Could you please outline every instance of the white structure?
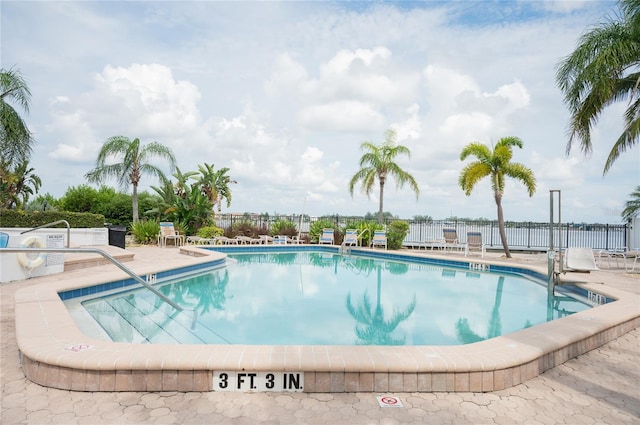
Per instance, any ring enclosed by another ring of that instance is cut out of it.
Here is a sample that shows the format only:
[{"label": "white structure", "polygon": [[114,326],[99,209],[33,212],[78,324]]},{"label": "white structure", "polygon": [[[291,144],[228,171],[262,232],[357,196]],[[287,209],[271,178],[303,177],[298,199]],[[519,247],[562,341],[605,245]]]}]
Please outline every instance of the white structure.
[{"label": "white structure", "polygon": [[[0,283],[64,272],[64,254],[54,253],[48,254],[4,253],[0,252]],[[0,231],[9,235],[8,247],[16,248],[22,246],[26,246],[46,248],[63,248],[67,246],[67,229],[57,228],[46,228],[35,230],[24,234],[20,233],[30,229],[24,228],[0,228]],[[93,246],[108,245],[108,228],[88,228],[86,229],[70,229],[69,234],[70,240],[68,245],[74,247],[83,246]]]}]

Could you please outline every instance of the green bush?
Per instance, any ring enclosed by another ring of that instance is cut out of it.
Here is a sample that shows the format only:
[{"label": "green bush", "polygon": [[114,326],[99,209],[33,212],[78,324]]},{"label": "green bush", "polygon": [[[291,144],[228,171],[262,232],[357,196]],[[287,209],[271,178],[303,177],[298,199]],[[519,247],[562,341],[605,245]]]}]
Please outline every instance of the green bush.
[{"label": "green bush", "polygon": [[[9,228],[15,227],[24,228],[32,228],[47,224],[61,220],[66,220],[69,224],[71,228],[102,228],[105,224],[105,220],[104,215],[87,213],[77,213],[65,211],[36,211],[30,212],[11,209],[0,209],[0,222],[2,227]],[[55,226],[55,228],[66,228],[66,224],[62,223]]]},{"label": "green bush", "polygon": [[159,223],[154,220],[141,220],[136,223],[131,223],[131,231],[137,243],[146,244],[156,243],[158,236],[160,232],[160,227]]},{"label": "green bush", "polygon": [[333,221],[325,219],[321,219],[311,223],[309,231],[309,238],[311,243],[318,243],[321,235],[324,228],[330,228],[334,229],[335,234],[335,226]]},{"label": "green bush", "polygon": [[397,220],[390,223],[387,228],[387,245],[388,249],[392,249],[396,250],[402,248],[402,243],[409,231],[409,224],[405,221],[401,221]]},{"label": "green bush", "polygon": [[203,226],[198,230],[197,235],[197,236],[208,239],[223,235],[224,231],[224,230],[215,226]]}]

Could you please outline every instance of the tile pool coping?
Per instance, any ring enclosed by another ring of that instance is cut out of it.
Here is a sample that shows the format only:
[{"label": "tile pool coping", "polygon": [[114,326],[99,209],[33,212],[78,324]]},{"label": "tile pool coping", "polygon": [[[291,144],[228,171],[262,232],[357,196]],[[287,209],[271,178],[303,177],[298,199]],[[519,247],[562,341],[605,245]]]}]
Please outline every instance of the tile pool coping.
[{"label": "tile pool coping", "polygon": [[[618,300],[604,305],[490,340],[459,346],[288,346],[133,344],[96,340],[82,334],[58,294],[121,280],[124,273],[116,271],[101,273],[87,273],[76,279],[51,278],[44,283],[17,290],[15,297],[16,336],[23,370],[27,378],[43,386],[79,391],[214,391],[214,371],[261,372],[271,371],[304,372],[304,392],[456,392],[485,392],[499,390],[517,385],[572,358],[598,347],[640,326],[640,296],[602,284],[584,283],[581,287]],[[179,251],[190,256],[189,267],[222,260],[226,254],[188,246]],[[142,276],[178,268],[174,263],[131,268]],[[517,269],[544,276],[547,270],[518,264]],[[401,256],[416,259],[431,257],[426,253],[402,252]],[[497,261],[474,259],[474,263],[509,267]],[[387,256],[391,253],[374,252],[369,255]],[[337,247],[323,247],[322,249],[335,252]],[[317,244],[308,249],[318,250]]]}]

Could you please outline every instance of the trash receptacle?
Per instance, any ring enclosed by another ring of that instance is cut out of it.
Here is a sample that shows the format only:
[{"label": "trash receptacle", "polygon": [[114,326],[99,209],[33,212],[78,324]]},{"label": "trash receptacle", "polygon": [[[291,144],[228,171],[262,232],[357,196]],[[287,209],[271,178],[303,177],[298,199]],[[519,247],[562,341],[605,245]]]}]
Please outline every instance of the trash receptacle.
[{"label": "trash receptacle", "polygon": [[120,248],[125,249],[125,245],[126,227],[124,226],[117,226],[113,225],[108,227],[108,239],[109,245],[116,246]]}]

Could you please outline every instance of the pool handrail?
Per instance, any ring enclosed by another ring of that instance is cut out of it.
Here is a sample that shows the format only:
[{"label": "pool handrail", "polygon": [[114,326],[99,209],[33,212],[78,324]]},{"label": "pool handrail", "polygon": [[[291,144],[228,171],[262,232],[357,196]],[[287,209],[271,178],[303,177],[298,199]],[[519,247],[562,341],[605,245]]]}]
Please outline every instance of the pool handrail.
[{"label": "pool handrail", "polygon": [[94,253],[99,254],[122,270],[137,282],[145,287],[164,301],[179,311],[184,311],[185,309],[164,295],[131,270],[105,251],[97,248],[42,248],[8,247],[6,248],[0,248],[0,253],[6,252],[11,253],[31,252],[42,253]]},{"label": "pool handrail", "polygon": [[23,234],[34,231],[39,229],[51,227],[55,225],[63,223],[66,224],[67,230],[67,248],[71,247],[70,246],[70,224],[65,220],[60,220],[53,222],[42,225],[20,232],[20,234]]}]

